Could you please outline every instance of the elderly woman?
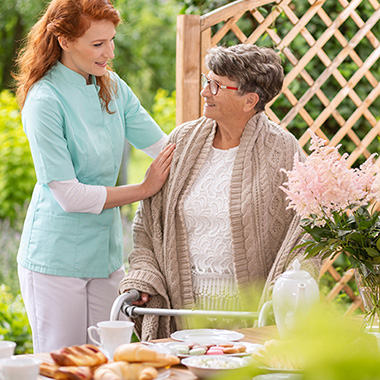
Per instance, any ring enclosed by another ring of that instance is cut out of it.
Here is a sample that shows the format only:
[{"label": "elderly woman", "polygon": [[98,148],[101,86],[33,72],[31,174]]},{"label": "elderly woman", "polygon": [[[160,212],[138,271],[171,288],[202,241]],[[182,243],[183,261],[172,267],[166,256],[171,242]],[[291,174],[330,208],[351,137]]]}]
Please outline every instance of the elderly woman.
[{"label": "elderly woman", "polygon": [[[293,210],[287,209],[286,196],[278,187],[287,179],[281,169],[291,170],[295,152],[303,155],[296,139],[288,132],[268,119],[264,112],[265,105],[281,91],[284,75],[279,57],[272,49],[242,44],[227,48],[217,47],[210,50],[206,62],[209,72],[201,77],[202,88],[201,95],[205,101],[203,118],[178,126],[171,134],[169,140],[177,145],[168,180],[160,192],[141,203],[134,221],[134,248],[129,258],[130,268],[119,288],[121,293],[133,287],[142,293],[141,300],[135,304],[151,307],[176,308],[199,308],[213,310],[241,310],[249,305],[243,296],[248,288],[262,289],[266,280],[264,299],[268,295],[275,280],[301,252],[291,250],[299,242],[300,234],[299,220]],[[143,340],[166,337],[179,327],[173,318],[150,316],[136,319],[136,330]]]}]

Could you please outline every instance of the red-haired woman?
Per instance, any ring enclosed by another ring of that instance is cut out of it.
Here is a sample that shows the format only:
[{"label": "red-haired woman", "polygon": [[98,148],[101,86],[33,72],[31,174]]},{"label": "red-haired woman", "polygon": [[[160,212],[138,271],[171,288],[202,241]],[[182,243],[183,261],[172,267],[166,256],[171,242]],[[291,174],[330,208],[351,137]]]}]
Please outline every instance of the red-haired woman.
[{"label": "red-haired woman", "polygon": [[[168,175],[175,146],[171,143],[159,153],[167,137],[143,108],[129,87],[110,69],[109,62],[114,56],[115,29],[121,19],[109,0],[52,0],[41,18],[30,31],[26,45],[18,58],[19,70],[15,76],[18,83],[17,95],[22,111],[22,122],[29,141],[37,176],[37,181],[26,217],[18,255],[20,285],[32,330],[34,352],[47,352],[64,346],[87,343],[87,326],[109,319],[110,308],[117,295],[117,287],[125,272],[122,257],[122,231],[119,206],[151,197],[161,188]],[[115,187],[121,162],[125,138],[137,148],[156,158],[148,170],[143,183]]]}]

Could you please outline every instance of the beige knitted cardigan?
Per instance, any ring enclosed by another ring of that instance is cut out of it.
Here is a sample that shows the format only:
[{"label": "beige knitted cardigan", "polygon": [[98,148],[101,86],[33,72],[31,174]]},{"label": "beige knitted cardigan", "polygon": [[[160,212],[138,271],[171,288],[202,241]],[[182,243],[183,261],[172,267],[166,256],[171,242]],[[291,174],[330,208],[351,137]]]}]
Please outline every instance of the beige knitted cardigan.
[{"label": "beige knitted cardigan", "polygon": [[[291,250],[300,240],[299,220],[292,210],[287,210],[286,194],[278,188],[286,179],[286,175],[279,169],[291,170],[295,153],[303,154],[296,139],[288,132],[268,119],[264,113],[258,113],[250,119],[243,132],[233,169],[230,188],[230,216],[235,275],[240,290],[252,285],[261,289],[266,281],[262,299],[267,299],[275,280],[288,266],[299,252]],[[183,209],[184,199],[192,185],[209,153],[214,139],[216,128],[215,121],[203,117],[197,120],[180,125],[170,134],[170,141],[177,143],[169,178],[160,192],[156,195],[140,203],[133,225],[134,248],[129,258],[130,266],[126,277],[120,284],[120,292],[133,288],[152,295],[151,300],[146,307],[163,308],[190,308],[194,306],[191,271]],[[144,340],[167,337],[180,326],[172,317],[146,316],[136,318],[136,333]]]}]

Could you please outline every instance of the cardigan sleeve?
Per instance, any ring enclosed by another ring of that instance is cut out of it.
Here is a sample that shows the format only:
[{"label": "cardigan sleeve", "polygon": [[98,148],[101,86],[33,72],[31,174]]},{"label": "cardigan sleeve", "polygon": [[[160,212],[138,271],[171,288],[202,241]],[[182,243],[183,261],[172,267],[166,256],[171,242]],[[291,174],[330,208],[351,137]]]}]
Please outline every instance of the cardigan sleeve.
[{"label": "cardigan sleeve", "polygon": [[[134,248],[129,257],[129,268],[126,275],[119,285],[119,293],[123,293],[131,289],[136,289],[140,292],[148,293],[152,297],[146,306],[150,308],[170,308],[170,301],[167,293],[166,282],[164,276],[160,270],[160,266],[156,258],[152,236],[152,220],[150,216],[151,212],[151,200],[148,199],[140,203],[133,224],[133,230]],[[169,337],[171,330],[170,326],[173,323],[169,317],[149,315],[139,316],[134,320],[135,324],[135,331],[138,337],[143,340],[148,340]]]},{"label": "cardigan sleeve", "polygon": [[162,291],[166,288],[164,276],[161,272],[155,255],[152,237],[152,231],[149,227],[151,223],[150,212],[149,207],[150,201],[149,199],[140,203],[133,222],[133,235],[134,247],[128,259],[129,263],[128,273],[119,285],[119,292],[122,293],[134,287],[138,290],[153,295],[157,294],[157,289]]},{"label": "cardigan sleeve", "polygon": [[[276,257],[266,281],[260,302],[260,307],[265,302],[271,299],[273,288],[276,281],[281,275],[284,272],[291,269],[293,261],[297,258],[301,264],[301,269],[302,269],[308,272],[318,281],[322,262],[318,257],[307,259],[305,257],[305,248],[300,248],[294,249],[297,245],[301,244],[303,240],[307,239],[307,235],[304,234],[304,231],[300,225],[301,219],[298,215],[294,213],[294,216],[289,224],[285,238],[280,248],[277,253]],[[303,161],[307,158],[296,140],[292,138],[293,142],[293,148],[294,154],[298,153],[298,157]],[[286,168],[286,170],[290,170],[290,168]]]}]

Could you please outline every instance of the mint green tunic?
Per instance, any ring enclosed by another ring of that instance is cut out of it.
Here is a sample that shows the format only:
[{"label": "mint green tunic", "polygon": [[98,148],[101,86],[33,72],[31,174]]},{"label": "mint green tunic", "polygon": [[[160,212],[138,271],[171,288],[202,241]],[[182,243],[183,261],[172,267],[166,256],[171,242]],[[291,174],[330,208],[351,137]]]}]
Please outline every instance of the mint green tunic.
[{"label": "mint green tunic", "polygon": [[87,85],[84,77],[58,62],[55,66],[39,81],[29,91],[22,113],[22,120],[25,132],[28,138],[34,162],[37,179],[25,221],[18,254],[18,264],[31,270],[46,274],[75,277],[93,277],[104,278],[121,266],[123,261],[123,244],[121,220],[119,208],[104,210],[98,215],[87,213],[68,213],[63,210],[53,196],[47,184],[52,181],[61,181],[77,178],[80,183],[94,185],[115,186],[121,163],[125,138],[138,149],[143,149],[155,143],[164,135],[159,127],[144,109],[127,84],[114,73],[110,73],[117,84],[117,96],[110,102],[109,107],[114,113],[110,114],[103,108],[98,94],[99,88],[92,77],[93,84]]}]

